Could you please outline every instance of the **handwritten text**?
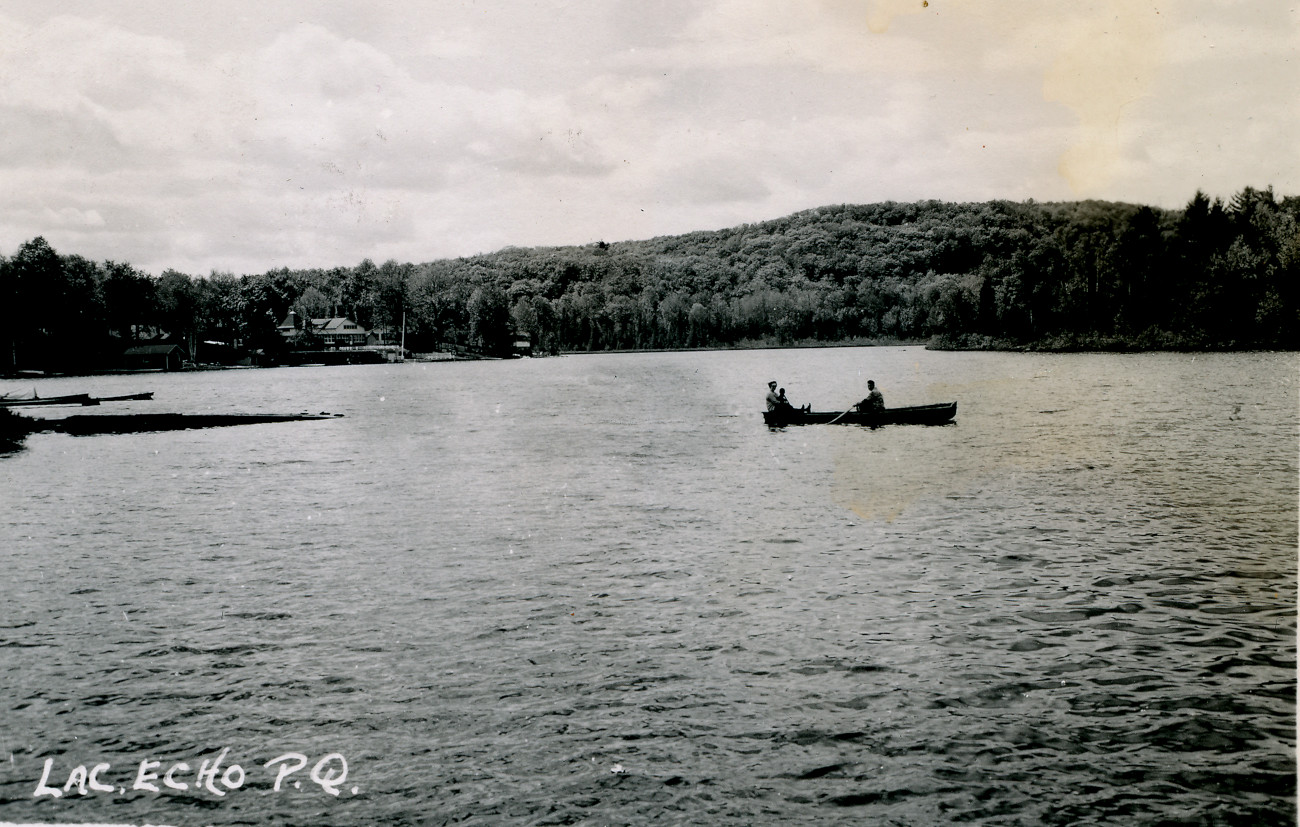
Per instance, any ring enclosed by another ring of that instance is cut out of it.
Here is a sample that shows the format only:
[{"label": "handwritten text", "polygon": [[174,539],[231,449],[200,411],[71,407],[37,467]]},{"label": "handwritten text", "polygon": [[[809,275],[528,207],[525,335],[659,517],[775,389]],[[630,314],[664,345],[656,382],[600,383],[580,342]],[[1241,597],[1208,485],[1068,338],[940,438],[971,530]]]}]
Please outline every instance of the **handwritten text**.
[{"label": "handwritten text", "polygon": [[[230,748],[226,747],[214,758],[192,763],[188,761],[165,762],[146,758],[134,767],[134,773],[116,772],[108,762],[78,765],[68,770],[66,776],[55,768],[55,758],[45,758],[42,774],[33,794],[33,798],[95,795],[102,793],[125,795],[128,791],[157,793],[166,791],[222,797],[250,783],[250,777],[241,764],[226,761]],[[305,777],[295,777],[312,761],[307,755],[297,752],[285,752],[255,768],[258,778],[264,777],[273,792],[280,792],[287,782],[301,790],[304,779],[329,795],[338,797],[348,776],[348,762],[341,753],[330,753],[316,760]],[[355,796],[360,790],[354,786],[347,791]]]}]

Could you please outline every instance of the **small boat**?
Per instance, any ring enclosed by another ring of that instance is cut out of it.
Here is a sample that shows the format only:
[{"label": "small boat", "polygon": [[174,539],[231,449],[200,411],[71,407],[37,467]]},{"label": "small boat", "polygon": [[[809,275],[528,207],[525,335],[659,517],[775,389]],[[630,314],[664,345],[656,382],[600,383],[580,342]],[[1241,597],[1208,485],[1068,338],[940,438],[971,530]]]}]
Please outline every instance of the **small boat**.
[{"label": "small boat", "polygon": [[829,424],[845,424],[875,426],[894,424],[942,425],[951,422],[955,418],[957,402],[951,402],[917,406],[890,408],[878,411],[864,412],[856,410],[842,411],[806,411],[795,408],[780,409],[763,412],[764,423],[772,427],[784,427],[792,425]]},{"label": "small boat", "polygon": [[0,407],[54,406],[63,405],[79,405],[86,406],[98,404],[98,402],[87,394],[75,394],[43,398],[36,396],[30,398],[8,399],[0,399]]},{"label": "small boat", "polygon": [[88,394],[75,394],[42,398],[38,396],[19,398],[0,398],[0,407],[20,407],[69,405],[92,406],[98,405],[103,402],[152,400],[154,392],[146,392],[126,395],[103,397],[93,397]]},{"label": "small boat", "polygon": [[92,398],[94,402],[139,401],[152,400],[154,392],[144,392],[140,393],[116,396]]}]

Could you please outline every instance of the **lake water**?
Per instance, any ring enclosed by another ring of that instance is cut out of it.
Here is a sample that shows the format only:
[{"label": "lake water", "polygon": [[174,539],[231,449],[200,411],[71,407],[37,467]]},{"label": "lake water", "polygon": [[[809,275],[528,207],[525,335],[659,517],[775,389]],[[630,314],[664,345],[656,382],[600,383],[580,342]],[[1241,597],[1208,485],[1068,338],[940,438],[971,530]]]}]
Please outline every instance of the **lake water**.
[{"label": "lake water", "polygon": [[[1300,357],[1295,354],[1038,355],[849,349],[573,356],[523,361],[258,370],[36,380],[40,394],[156,392],[154,401],[107,404],[101,411],[332,411],[346,418],[186,432],[88,437],[38,433],[0,466],[0,822],[218,824],[1295,824],[1295,646]],[[955,425],[766,429],[759,416],[768,378],[778,379],[795,403],[836,410],[860,398],[873,377],[891,406],[957,400]],[[32,382],[5,382],[0,391],[31,391]]]}]

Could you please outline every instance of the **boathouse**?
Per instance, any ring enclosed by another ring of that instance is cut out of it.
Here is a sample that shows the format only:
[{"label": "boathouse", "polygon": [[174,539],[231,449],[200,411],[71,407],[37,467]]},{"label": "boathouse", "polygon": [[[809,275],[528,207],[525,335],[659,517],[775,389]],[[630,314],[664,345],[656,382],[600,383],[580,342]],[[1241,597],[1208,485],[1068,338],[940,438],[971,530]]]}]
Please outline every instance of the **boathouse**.
[{"label": "boathouse", "polygon": [[186,351],[179,343],[133,346],[124,352],[124,367],[129,370],[147,370],[176,371],[181,370],[188,357]]}]

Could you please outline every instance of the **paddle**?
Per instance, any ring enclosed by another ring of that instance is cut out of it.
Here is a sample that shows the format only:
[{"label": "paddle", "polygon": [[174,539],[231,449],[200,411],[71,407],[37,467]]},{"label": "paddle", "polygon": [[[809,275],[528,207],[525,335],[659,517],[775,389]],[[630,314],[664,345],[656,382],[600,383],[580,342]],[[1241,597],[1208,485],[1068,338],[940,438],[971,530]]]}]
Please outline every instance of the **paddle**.
[{"label": "paddle", "polygon": [[840,413],[835,419],[831,420],[828,424],[834,424],[840,420],[846,414],[853,409],[852,405],[845,410]]}]

